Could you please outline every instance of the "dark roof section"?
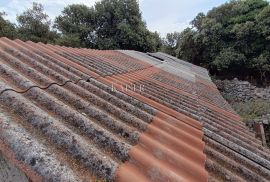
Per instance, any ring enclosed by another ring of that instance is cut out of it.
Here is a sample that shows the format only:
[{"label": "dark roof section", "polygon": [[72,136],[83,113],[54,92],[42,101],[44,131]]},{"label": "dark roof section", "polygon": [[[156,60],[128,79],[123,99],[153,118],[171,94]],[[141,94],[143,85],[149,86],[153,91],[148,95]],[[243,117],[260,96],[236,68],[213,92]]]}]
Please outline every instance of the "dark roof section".
[{"label": "dark roof section", "polygon": [[[0,149],[4,155],[8,159],[24,172],[31,180],[36,181],[44,180],[49,181],[89,181],[99,179],[125,181],[207,181],[209,175],[204,168],[206,157],[203,152],[205,145],[203,141],[202,123],[183,110],[172,108],[169,104],[161,103],[158,97],[151,99],[141,93],[129,90],[121,90],[117,82],[113,83],[118,90],[112,89],[111,78],[131,74],[159,72],[160,69],[151,64],[116,51],[103,51],[63,47],[30,42],[14,41],[1,37],[0,43]],[[154,75],[157,77],[163,79],[162,75]],[[151,90],[156,87],[149,87]]]}]

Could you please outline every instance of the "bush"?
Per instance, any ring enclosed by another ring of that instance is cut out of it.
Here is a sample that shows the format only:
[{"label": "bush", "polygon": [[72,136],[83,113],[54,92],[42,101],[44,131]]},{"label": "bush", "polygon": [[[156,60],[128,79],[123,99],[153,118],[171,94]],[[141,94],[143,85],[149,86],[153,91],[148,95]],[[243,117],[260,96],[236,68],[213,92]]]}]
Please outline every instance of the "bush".
[{"label": "bush", "polygon": [[232,103],[232,106],[235,110],[244,120],[248,120],[257,118],[263,115],[269,114],[270,112],[270,101],[263,100],[259,99],[257,99],[257,100],[245,102],[242,102]]}]

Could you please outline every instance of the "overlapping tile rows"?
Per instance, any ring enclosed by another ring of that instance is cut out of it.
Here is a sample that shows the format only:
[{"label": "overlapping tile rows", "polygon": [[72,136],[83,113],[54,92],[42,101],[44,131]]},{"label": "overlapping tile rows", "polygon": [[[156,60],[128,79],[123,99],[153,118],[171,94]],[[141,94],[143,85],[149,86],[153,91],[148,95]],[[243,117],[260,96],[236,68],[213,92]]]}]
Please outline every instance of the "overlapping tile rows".
[{"label": "overlapping tile rows", "polygon": [[180,60],[173,58],[166,59],[163,53],[156,53],[155,56],[157,58],[161,54],[162,64],[175,64],[180,70],[182,66],[185,71],[189,69],[190,73],[194,75],[195,80],[187,79],[182,75],[183,71],[179,71],[175,76],[175,70],[171,70],[162,71],[163,67],[159,66],[160,70],[149,75],[149,71],[145,71],[145,73],[129,74],[118,76],[112,76],[115,82],[119,82],[131,84],[144,84],[147,90],[141,94],[164,105],[199,121],[203,124],[204,138],[206,145],[204,152],[207,154],[206,168],[209,173],[209,181],[270,181],[270,170],[269,165],[270,158],[269,151],[261,146],[261,142],[255,138],[253,134],[248,131],[241,119],[233,110],[229,105],[220,95],[216,87],[207,76],[207,72],[200,68],[184,63]]},{"label": "overlapping tile rows", "polygon": [[0,38],[0,103],[1,107],[0,142],[0,149],[12,154],[6,156],[12,161],[33,180],[46,179],[69,181],[75,181],[100,179],[122,181],[266,181],[270,181],[270,152],[261,146],[261,142],[250,133],[244,125],[241,119],[221,96],[209,76],[207,70],[175,58],[163,53],[142,53],[134,51],[104,51],[63,47],[30,42],[23,42],[19,40],[12,41],[5,38]]},{"label": "overlapping tile rows", "polygon": [[0,38],[0,149],[4,156],[27,175],[31,181],[90,181],[94,180],[123,181],[207,181],[208,175],[205,169],[206,156],[203,152],[205,145],[202,139],[203,135],[201,123],[175,110],[139,94],[135,91],[124,91],[112,89],[110,80],[105,77],[115,75],[130,74],[142,71],[159,72],[152,65],[116,51],[102,51],[71,48],[25,42],[18,40],[13,41],[6,38]]}]

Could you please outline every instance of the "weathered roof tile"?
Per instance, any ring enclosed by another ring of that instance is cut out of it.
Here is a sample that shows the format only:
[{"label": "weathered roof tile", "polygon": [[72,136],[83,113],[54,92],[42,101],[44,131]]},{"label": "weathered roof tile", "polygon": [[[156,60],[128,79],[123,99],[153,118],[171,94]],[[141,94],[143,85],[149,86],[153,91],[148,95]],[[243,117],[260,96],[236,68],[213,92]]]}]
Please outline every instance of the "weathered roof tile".
[{"label": "weathered roof tile", "polygon": [[[6,38],[0,38],[0,150],[34,182],[42,179],[56,181],[89,181],[99,179],[125,181],[172,181],[243,180],[260,181],[269,180],[269,151],[262,148],[260,142],[247,130],[239,117],[222,97],[208,75],[207,70],[162,53],[157,53],[150,56],[146,54],[133,51],[106,51],[71,48],[17,40],[13,41]],[[9,157],[8,151],[12,151],[15,157]]]}]

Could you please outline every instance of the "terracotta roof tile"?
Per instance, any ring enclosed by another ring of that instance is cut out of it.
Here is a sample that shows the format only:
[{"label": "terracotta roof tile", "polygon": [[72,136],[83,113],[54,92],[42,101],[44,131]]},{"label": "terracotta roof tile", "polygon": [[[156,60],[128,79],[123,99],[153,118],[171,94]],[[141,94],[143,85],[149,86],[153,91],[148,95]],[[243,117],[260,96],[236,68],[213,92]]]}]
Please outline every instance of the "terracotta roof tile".
[{"label": "terracotta roof tile", "polygon": [[[211,81],[208,72],[204,69],[162,53],[157,53],[152,57],[143,53],[127,51],[106,51],[71,48],[17,40],[13,41],[6,38],[0,38],[0,150],[33,181],[45,180],[60,181],[89,181],[98,179],[122,181],[204,181],[211,180],[215,181],[228,179],[235,180],[251,180],[258,181],[269,180],[269,151],[261,147],[260,141],[255,138],[245,127],[240,118],[220,95],[216,87]],[[163,61],[157,60],[159,56]]]}]

